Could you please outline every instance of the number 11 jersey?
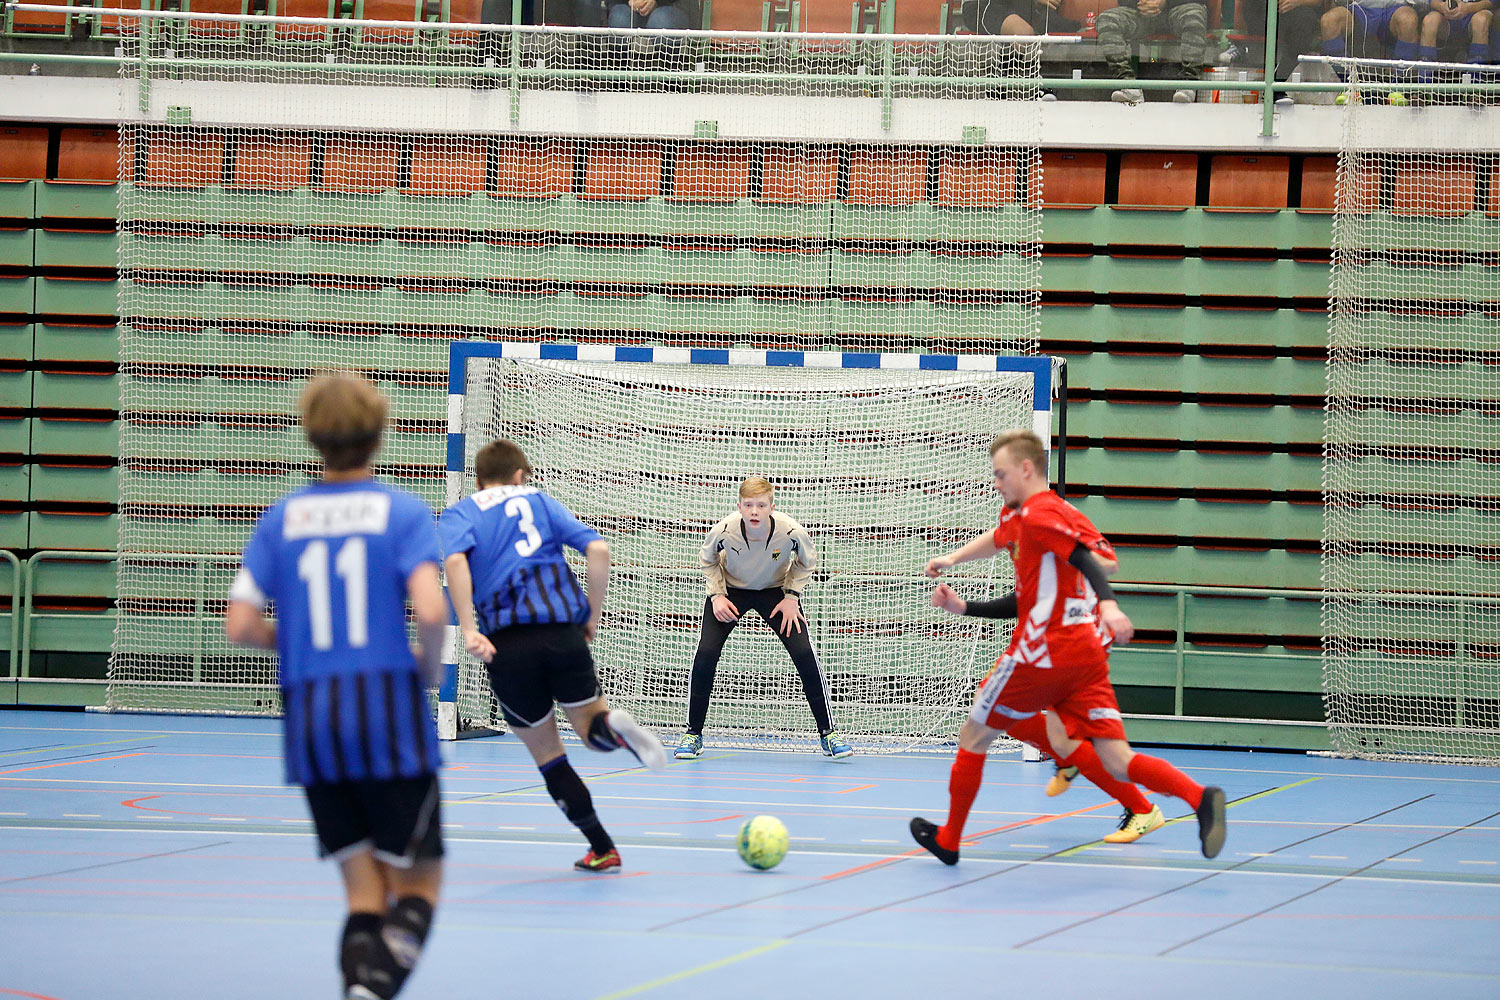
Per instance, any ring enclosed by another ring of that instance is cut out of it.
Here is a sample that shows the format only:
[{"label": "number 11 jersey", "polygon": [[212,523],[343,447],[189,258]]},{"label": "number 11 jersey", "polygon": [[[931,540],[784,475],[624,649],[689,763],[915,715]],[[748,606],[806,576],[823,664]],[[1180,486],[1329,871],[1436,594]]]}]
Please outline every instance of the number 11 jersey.
[{"label": "number 11 jersey", "polygon": [[417,663],[409,644],[406,613],[407,579],[424,562],[438,563],[437,540],[430,509],[416,496],[371,479],[339,483],[315,482],[282,498],[263,514],[245,548],[242,566],[229,598],[276,610],[280,684],[283,696],[288,780],[301,785],[420,777],[434,772],[439,760],[435,733]]}]

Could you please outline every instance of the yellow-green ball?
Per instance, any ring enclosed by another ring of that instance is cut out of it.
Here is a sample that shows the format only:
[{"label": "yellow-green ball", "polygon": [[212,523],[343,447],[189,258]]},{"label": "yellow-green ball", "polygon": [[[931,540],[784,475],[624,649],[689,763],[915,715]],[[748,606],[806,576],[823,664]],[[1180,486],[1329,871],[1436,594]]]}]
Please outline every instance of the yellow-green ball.
[{"label": "yellow-green ball", "polygon": [[760,815],[747,820],[741,827],[737,842],[739,856],[750,867],[760,870],[771,869],[783,860],[789,848],[788,832],[784,824],[774,816]]}]

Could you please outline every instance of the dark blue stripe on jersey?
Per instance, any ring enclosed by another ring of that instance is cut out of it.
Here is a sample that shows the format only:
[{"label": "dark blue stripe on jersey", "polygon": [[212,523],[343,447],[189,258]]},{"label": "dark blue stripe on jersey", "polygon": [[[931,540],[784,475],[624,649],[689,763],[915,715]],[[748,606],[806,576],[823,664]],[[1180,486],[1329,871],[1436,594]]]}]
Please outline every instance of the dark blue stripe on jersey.
[{"label": "dark blue stripe on jersey", "polygon": [[359,780],[415,779],[434,772],[440,759],[428,701],[419,677],[412,671],[400,670],[368,674],[335,675],[314,679],[284,692],[287,778],[296,784],[313,785]]},{"label": "dark blue stripe on jersey", "polygon": [[394,676],[388,673],[382,676],[382,690],[384,698],[388,747],[389,772],[388,777],[392,778],[401,773],[400,735],[397,720],[397,705],[395,695]]},{"label": "dark blue stripe on jersey", "polygon": [[482,630],[487,633],[520,624],[543,624],[582,623],[588,620],[588,599],[569,566],[562,563],[547,563],[532,567],[522,567],[513,579],[507,582],[503,594],[495,594],[476,605]]},{"label": "dark blue stripe on jersey", "polygon": [[359,772],[350,776],[356,779],[369,779],[371,775],[373,761],[371,757],[367,675],[362,673],[354,676],[354,698],[357,715],[357,741],[360,764]]}]

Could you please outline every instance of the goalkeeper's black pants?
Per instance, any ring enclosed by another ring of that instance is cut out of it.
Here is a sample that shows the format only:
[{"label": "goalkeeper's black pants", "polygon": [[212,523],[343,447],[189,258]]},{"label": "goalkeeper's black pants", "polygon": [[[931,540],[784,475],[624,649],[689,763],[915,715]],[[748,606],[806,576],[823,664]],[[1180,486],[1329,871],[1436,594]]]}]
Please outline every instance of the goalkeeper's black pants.
[{"label": "goalkeeper's black pants", "polygon": [[[784,624],[780,616],[770,618],[772,610],[785,596],[781,588],[758,590],[728,588],[727,597],[739,611],[740,621],[752,610],[766,621],[785,647],[799,674],[803,688],[820,733],[827,733],[831,728],[826,680],[809,639],[807,625],[803,623],[789,635],[782,634]],[[706,720],[717,667],[724,645],[738,621],[723,622],[714,617],[711,596],[705,602],[700,638],[691,671],[687,730],[692,733],[701,733]]]}]

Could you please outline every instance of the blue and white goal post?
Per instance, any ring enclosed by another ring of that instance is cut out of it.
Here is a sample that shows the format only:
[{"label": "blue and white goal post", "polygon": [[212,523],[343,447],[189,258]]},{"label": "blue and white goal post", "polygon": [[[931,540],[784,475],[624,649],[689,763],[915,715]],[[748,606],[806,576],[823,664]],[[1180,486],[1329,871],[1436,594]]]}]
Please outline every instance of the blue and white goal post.
[{"label": "blue and white goal post", "polygon": [[[988,443],[997,432],[1024,426],[1051,445],[1054,412],[1063,413],[1063,362],[1047,357],[757,350],[461,341],[450,345],[446,502],[452,504],[474,489],[474,453],[497,437],[520,443],[535,471],[534,482],[603,534],[611,546],[611,584],[593,650],[606,697],[658,731],[681,727],[705,594],[698,553],[709,528],[734,510],[739,484],[749,476],[764,476],[775,486],[776,515],[798,520],[810,533],[819,561],[802,603],[838,729],[855,742],[909,748],[950,740],[961,722],[953,692],[977,682],[993,655],[992,641],[972,619],[941,617],[929,604],[924,562],[993,527],[998,508],[989,470]],[[734,632],[720,662],[708,728],[714,745],[803,747],[817,740],[806,697],[780,643],[757,621]],[[484,669],[466,655],[456,624],[450,631],[438,708],[439,732],[445,739],[503,729]],[[953,584],[990,593],[1010,584],[1009,561],[996,559],[959,566]]]}]

